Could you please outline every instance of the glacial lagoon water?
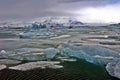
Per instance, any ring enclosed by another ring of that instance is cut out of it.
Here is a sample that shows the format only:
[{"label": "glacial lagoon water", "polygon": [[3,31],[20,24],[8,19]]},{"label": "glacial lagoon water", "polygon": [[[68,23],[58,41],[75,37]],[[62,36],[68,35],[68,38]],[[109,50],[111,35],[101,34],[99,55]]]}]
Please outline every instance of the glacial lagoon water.
[{"label": "glacial lagoon water", "polygon": [[[59,64],[63,66],[63,68],[57,69],[48,68],[44,69],[39,68],[26,71],[15,70],[6,68],[2,70],[0,70],[0,80],[120,80],[114,77],[110,76],[106,70],[104,65],[95,64],[85,60],[86,59],[79,58],[81,59],[77,59],[80,57],[73,56],[73,59],[75,59],[78,61],[63,61],[56,58],[54,59],[48,59],[49,62],[49,60],[54,61],[58,61],[62,62]],[[7,37],[3,36],[4,35],[3,33],[1,37],[0,40],[0,50],[5,50],[5,51],[10,53],[15,52],[19,52],[19,55],[25,53],[23,52],[27,50],[28,51],[26,55],[30,55],[26,57],[31,57],[32,59],[34,54],[36,56],[39,54],[37,53],[42,54],[41,52],[47,52],[43,50],[47,49],[49,52],[49,48],[51,53],[52,52],[51,49],[58,48],[58,47],[61,43],[65,43],[69,44],[69,41],[73,39],[73,40],[77,40],[76,39],[75,37],[82,39],[78,36],[73,37],[74,36],[73,32],[72,35],[69,39],[69,37],[61,39],[58,38],[54,39],[45,38],[41,39],[21,39],[17,36],[5,34],[5,35],[9,35]],[[21,61],[23,62],[15,65],[17,65],[25,63],[27,63],[30,61]],[[53,54],[52,56],[51,54],[47,56],[51,58],[53,58]],[[64,48],[65,51],[68,52],[67,49],[68,48]],[[75,32],[75,35],[78,35],[78,33]],[[71,51],[76,52],[74,49]],[[67,35],[71,35],[71,33],[69,34],[65,34]],[[6,66],[9,67],[11,67],[11,65]],[[108,52],[110,51],[106,51],[104,52]],[[32,57],[30,54],[32,53]],[[68,56],[66,57],[70,57],[72,56]],[[94,57],[98,57],[100,56],[96,56]],[[88,52],[84,50],[86,49],[83,50],[86,52]],[[15,58],[18,57],[17,55]],[[58,51],[56,50],[55,50],[56,52]],[[96,48],[92,49],[93,50]],[[13,53],[16,54],[18,53]],[[50,53],[45,53],[48,54]],[[109,54],[112,55],[114,54]],[[104,57],[107,58],[109,57]],[[94,45],[96,45],[95,43]],[[23,51],[21,51],[22,49]],[[94,52],[96,52],[95,50]],[[116,54],[115,56],[117,56]]]},{"label": "glacial lagoon water", "polygon": [[64,66],[64,68],[58,69],[39,69],[39,68],[27,71],[22,71],[7,69],[1,70],[0,73],[1,80],[119,80],[119,79],[109,76],[104,67],[105,66],[103,66],[92,64],[83,60],[78,60],[75,62],[63,62],[60,64]]}]

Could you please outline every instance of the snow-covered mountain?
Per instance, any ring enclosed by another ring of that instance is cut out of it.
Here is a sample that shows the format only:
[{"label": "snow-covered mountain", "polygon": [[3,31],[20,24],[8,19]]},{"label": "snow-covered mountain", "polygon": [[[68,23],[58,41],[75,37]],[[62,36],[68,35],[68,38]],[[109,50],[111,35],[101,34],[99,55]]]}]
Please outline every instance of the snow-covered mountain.
[{"label": "snow-covered mountain", "polygon": [[27,20],[25,20],[21,21],[23,20],[19,21],[21,20],[16,21],[18,20],[5,21],[0,23],[0,26],[13,27],[21,27],[28,26],[32,26],[32,24],[35,24],[33,23],[38,24],[45,24],[47,26],[53,26],[57,27],[68,26],[81,26],[86,25],[80,21],[76,18],[72,17],[68,17],[64,16],[62,17],[41,17]]},{"label": "snow-covered mountain", "polygon": [[62,16],[58,16],[56,17],[41,17],[32,19],[14,20],[0,21],[0,27],[19,27],[32,26],[32,24],[37,24],[38,25],[42,24],[43,25],[44,24],[49,27],[50,26],[60,27],[67,26],[88,26],[92,27],[97,26],[107,26],[111,24],[109,23],[86,23],[80,22],[82,21],[78,18],[80,17],[74,17]]},{"label": "snow-covered mountain", "polygon": [[66,17],[41,17],[39,18],[34,19],[28,22],[31,23],[35,23],[46,24],[48,26],[54,26],[58,27],[65,26],[82,26],[85,24],[81,22],[76,18]]}]

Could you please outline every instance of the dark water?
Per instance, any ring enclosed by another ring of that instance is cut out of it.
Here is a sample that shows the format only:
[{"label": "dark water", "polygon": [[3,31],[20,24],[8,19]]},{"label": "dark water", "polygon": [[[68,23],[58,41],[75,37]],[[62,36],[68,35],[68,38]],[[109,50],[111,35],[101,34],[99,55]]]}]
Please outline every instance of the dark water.
[{"label": "dark water", "polygon": [[5,69],[1,71],[0,72],[0,80],[120,80],[115,78],[114,78],[108,75],[104,67],[105,66],[96,65],[89,63],[83,60],[79,60],[75,62],[64,62],[60,63],[65,67],[61,69],[36,69],[28,71],[22,72],[24,71],[20,71]]}]

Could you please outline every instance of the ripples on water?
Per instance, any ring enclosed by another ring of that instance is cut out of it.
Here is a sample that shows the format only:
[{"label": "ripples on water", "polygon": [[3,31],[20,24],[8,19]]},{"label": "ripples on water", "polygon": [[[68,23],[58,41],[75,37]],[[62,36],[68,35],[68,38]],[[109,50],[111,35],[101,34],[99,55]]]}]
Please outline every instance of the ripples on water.
[{"label": "ripples on water", "polygon": [[24,71],[20,71],[5,69],[1,71],[0,72],[0,80],[120,80],[115,78],[114,78],[110,76],[109,76],[104,67],[104,66],[97,65],[89,63],[83,60],[78,60],[75,62],[64,62],[60,63],[65,67],[61,69],[38,69],[40,68],[32,70],[23,72]]}]

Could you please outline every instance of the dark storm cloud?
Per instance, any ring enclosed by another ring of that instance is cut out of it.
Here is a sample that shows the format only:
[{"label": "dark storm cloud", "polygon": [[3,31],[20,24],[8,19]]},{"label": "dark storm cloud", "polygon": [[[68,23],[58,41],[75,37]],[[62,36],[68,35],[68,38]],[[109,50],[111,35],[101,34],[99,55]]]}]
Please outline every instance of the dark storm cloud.
[{"label": "dark storm cloud", "polygon": [[74,15],[71,11],[78,10],[79,8],[79,10],[83,8],[92,7],[102,6],[108,4],[114,3],[118,1],[119,0],[0,0],[0,19],[3,18],[28,18],[32,17],[47,16],[56,16],[71,15],[71,16]]},{"label": "dark storm cloud", "polygon": [[57,0],[57,2],[61,3],[53,8],[50,8],[49,11],[58,12],[70,12],[68,11],[72,12],[73,11],[74,13],[75,10],[79,10],[83,8],[92,7],[97,7],[105,5],[107,5],[107,1],[105,0]]},{"label": "dark storm cloud", "polygon": [[34,17],[39,16],[43,16],[49,8],[53,7],[53,4],[55,7],[56,4],[54,0],[0,0],[0,18],[2,18],[7,17],[5,18],[10,17],[8,18],[12,17],[13,18],[18,17],[16,18],[21,17],[19,18],[24,17],[32,17],[33,16]]}]

